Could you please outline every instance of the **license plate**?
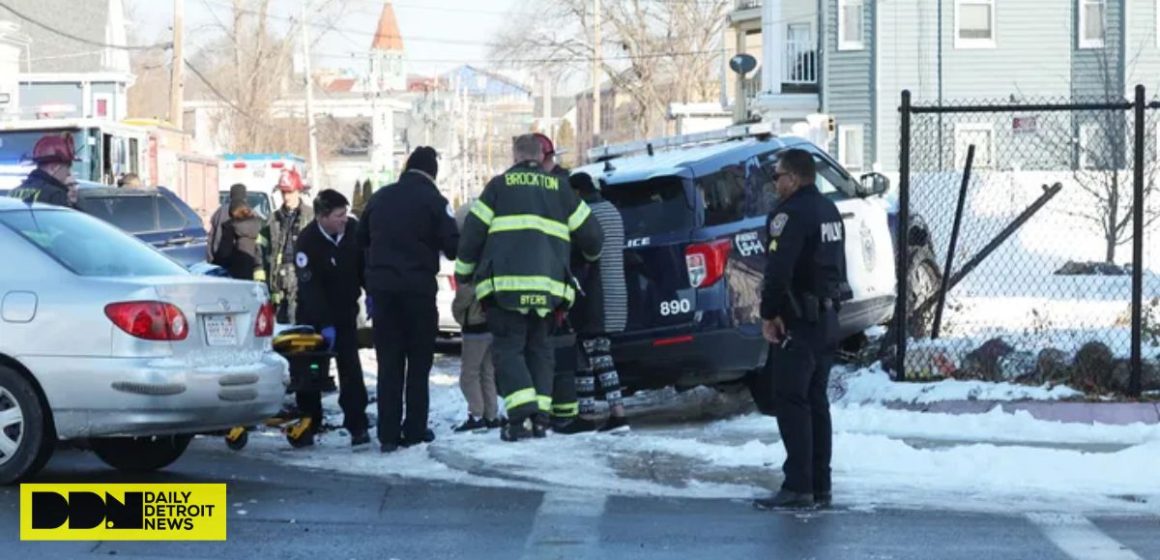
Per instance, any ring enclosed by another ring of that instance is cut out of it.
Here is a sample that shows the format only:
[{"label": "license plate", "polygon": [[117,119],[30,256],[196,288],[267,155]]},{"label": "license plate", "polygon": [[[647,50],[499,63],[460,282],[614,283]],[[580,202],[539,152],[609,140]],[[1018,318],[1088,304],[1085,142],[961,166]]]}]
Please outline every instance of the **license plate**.
[{"label": "license plate", "polygon": [[237,344],[237,331],[235,317],[230,315],[205,316],[205,328],[208,344],[211,346],[231,346]]}]

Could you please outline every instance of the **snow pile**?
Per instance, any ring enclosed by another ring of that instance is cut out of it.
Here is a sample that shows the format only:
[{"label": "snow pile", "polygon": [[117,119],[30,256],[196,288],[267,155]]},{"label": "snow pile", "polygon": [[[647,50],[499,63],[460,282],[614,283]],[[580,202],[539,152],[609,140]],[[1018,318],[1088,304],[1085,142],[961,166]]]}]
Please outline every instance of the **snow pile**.
[{"label": "snow pile", "polygon": [[[945,382],[924,386],[891,383],[883,371],[870,369],[846,375],[847,395],[833,406],[835,491],[841,505],[856,507],[926,507],[988,511],[1117,511],[1157,513],[1160,509],[1160,479],[1150,475],[1160,454],[1160,427],[1140,424],[1125,426],[1070,424],[1036,420],[1025,412],[1009,413],[996,409],[984,414],[955,416],[913,412],[859,404],[879,400],[958,398],[975,393],[980,398],[1015,398],[1016,391],[1039,398],[1061,398],[1060,391],[1014,386],[995,390],[995,384]],[[781,480],[780,468],[785,456],[774,419],[751,413],[709,422],[649,420],[654,411],[663,410],[664,391],[629,401],[635,431],[623,436],[592,434],[558,436],[512,444],[500,442],[498,432],[453,434],[449,428],[465,415],[465,404],[458,388],[457,360],[440,357],[431,379],[431,422],[439,438],[433,443],[382,456],[375,448],[352,453],[345,433],[330,432],[312,449],[294,450],[275,432],[255,433],[246,451],[281,463],[374,476],[403,477],[491,486],[530,488],[569,488],[618,494],[745,499],[775,491]],[[709,389],[679,394],[678,405],[729,409],[742,395],[709,397]],[[335,394],[324,399],[328,414],[340,419]],[[374,363],[367,359],[368,385],[374,386]]]},{"label": "snow pile", "polygon": [[919,383],[893,381],[888,373],[878,363],[868,368],[840,373],[836,370],[831,382],[831,392],[836,403],[889,403],[926,404],[943,401],[964,400],[992,401],[1055,400],[1082,397],[1082,393],[1062,385],[1027,386],[1010,383],[975,381],[947,380]]}]

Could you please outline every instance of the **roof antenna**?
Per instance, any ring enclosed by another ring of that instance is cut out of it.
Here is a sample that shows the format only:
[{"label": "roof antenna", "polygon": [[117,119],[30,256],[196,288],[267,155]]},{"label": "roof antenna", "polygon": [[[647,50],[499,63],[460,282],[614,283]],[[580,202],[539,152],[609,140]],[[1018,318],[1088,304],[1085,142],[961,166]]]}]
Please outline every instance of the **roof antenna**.
[{"label": "roof antenna", "polygon": [[604,163],[604,172],[610,172],[615,170],[615,167],[612,165],[611,160],[605,160]]},{"label": "roof antenna", "polygon": [[652,143],[648,143],[647,146],[648,155],[651,156],[649,157],[654,156],[654,148]]}]

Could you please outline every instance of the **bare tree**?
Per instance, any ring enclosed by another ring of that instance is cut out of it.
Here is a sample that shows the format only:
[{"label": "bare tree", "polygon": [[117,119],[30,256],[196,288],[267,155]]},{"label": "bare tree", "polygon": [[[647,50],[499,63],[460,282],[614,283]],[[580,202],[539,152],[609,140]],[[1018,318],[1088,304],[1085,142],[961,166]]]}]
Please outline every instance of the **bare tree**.
[{"label": "bare tree", "polygon": [[[1145,204],[1144,230],[1150,228],[1160,217],[1160,186],[1157,181],[1160,173],[1156,118],[1149,114],[1145,123],[1145,142],[1144,197],[1142,201],[1134,200],[1133,184],[1134,115],[1119,109],[1077,113],[1074,123],[1075,157],[1073,177],[1075,185],[1085,193],[1092,203],[1065,210],[1067,214],[1083,221],[1102,235],[1105,247],[1105,262],[1114,263],[1117,249],[1133,240],[1133,214],[1136,203]],[[1102,100],[1114,101],[1124,98],[1123,78],[1119,74],[1116,50],[1108,46],[1097,57]]]},{"label": "bare tree", "polygon": [[[602,19],[602,70],[616,90],[627,93],[633,104],[632,117],[638,133],[645,136],[654,132],[653,125],[664,118],[670,103],[706,101],[717,98],[718,80],[712,79],[713,70],[724,54],[720,41],[732,0],[687,1],[620,0],[606,3]],[[595,56],[592,28],[591,0],[524,0],[519,7],[522,17],[514,17],[510,25],[491,46],[490,57],[495,63],[526,69],[549,70],[557,75],[588,71]]]},{"label": "bare tree", "polygon": [[[228,138],[231,150],[244,152],[304,149],[306,138],[305,116],[280,114],[275,108],[280,100],[300,97],[303,79],[310,78],[294,75],[294,57],[300,48],[299,35],[303,22],[296,18],[272,14],[274,3],[270,0],[233,0],[230,18],[222,18],[215,14],[213,27],[222,37],[200,51],[189,62],[191,71],[187,88],[191,95],[221,101],[224,107],[213,125]],[[306,25],[331,29],[345,0],[326,0],[315,4],[314,17]],[[341,138],[348,136],[342,127],[335,127],[329,136]],[[319,124],[320,141],[324,128]],[[316,41],[325,33],[315,33]]]}]

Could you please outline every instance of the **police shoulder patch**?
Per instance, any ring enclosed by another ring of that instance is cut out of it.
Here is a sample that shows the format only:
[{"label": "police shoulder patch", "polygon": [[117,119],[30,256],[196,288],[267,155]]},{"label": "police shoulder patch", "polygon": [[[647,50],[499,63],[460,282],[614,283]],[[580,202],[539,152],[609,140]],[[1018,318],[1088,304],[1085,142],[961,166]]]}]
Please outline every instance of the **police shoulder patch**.
[{"label": "police shoulder patch", "polygon": [[784,213],[779,213],[774,216],[770,222],[769,229],[769,235],[772,237],[777,237],[782,233],[788,221],[788,215]]},{"label": "police shoulder patch", "polygon": [[305,268],[309,264],[309,260],[307,255],[303,252],[298,252],[296,255],[296,265],[300,268]]}]

